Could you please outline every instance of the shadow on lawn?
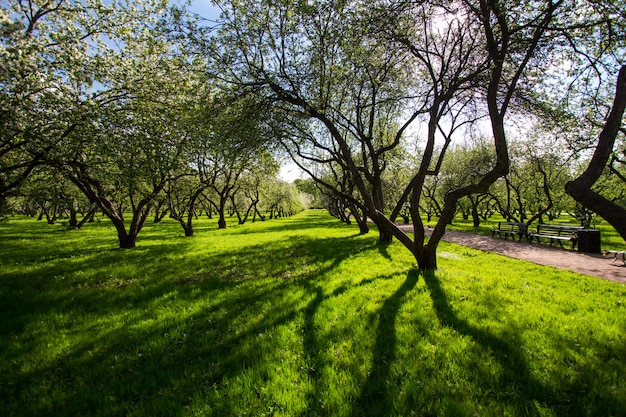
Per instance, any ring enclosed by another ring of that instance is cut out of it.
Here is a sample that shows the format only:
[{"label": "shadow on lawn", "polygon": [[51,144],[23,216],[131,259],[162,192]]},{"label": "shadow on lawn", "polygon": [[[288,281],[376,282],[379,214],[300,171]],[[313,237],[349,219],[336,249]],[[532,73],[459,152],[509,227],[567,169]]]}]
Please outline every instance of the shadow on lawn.
[{"label": "shadow on lawn", "polygon": [[244,225],[239,225],[234,221],[230,222],[228,228],[232,234],[247,234],[273,232],[287,232],[292,233],[299,230],[321,229],[332,228],[356,228],[354,221],[351,225],[342,222],[337,218],[328,216],[324,211],[312,210],[294,216],[271,219],[267,219],[263,221],[258,220],[254,223],[248,220]]},{"label": "shadow on lawn", "polygon": [[[167,265],[168,256],[184,250],[186,241],[182,238],[158,245],[137,248],[132,250],[112,249],[103,250],[91,247],[84,247],[72,249],[58,247],[54,256],[47,252],[36,258],[21,261],[21,267],[9,277],[2,277],[2,291],[0,291],[0,305],[12,306],[11,311],[6,312],[10,319],[3,319],[0,323],[1,334],[11,336],[22,331],[33,318],[52,310],[75,311],[80,314],[116,311],[132,302],[129,292],[102,293],[107,290],[123,289],[128,286],[140,285],[147,281],[158,282],[157,276],[168,273],[175,266]],[[157,295],[162,290],[152,284],[147,284],[141,296],[146,299]],[[108,302],[101,302],[105,295],[109,298]],[[5,314],[0,308],[0,319]]]},{"label": "shadow on lawn", "polygon": [[[12,323],[2,330],[3,337],[14,339],[23,331],[38,326],[35,321],[53,312],[53,317],[77,317],[77,322],[58,325],[42,322],[39,336],[20,345],[19,354],[0,379],[1,414],[38,415],[176,415],[193,406],[196,399],[210,397],[232,378],[240,377],[243,372],[254,374],[261,381],[267,381],[273,369],[265,369],[264,355],[268,354],[263,334],[279,326],[291,324],[307,303],[314,306],[316,294],[305,291],[309,283],[335,268],[346,258],[371,247],[371,241],[342,238],[316,239],[297,237],[286,248],[269,251],[267,245],[246,247],[244,251],[222,252],[203,261],[210,269],[196,270],[192,264],[183,269],[184,276],[134,282],[118,287],[75,287],[59,283],[53,289],[28,291],[17,297],[24,310],[12,316],[4,316]],[[129,253],[134,265],[143,260],[143,275],[168,273],[157,259],[172,248],[152,247]],[[37,352],[45,348],[46,339],[57,341],[60,333],[69,344],[42,363],[31,363],[29,358],[42,356]],[[235,415],[240,399],[232,397],[215,403],[207,415]],[[114,254],[106,254],[105,259],[86,258],[73,270],[58,266],[68,275],[82,269],[99,266]],[[292,262],[316,265],[304,276],[291,276]],[[258,388],[250,387],[259,405],[270,402]],[[173,309],[176,313],[160,319],[159,309]],[[186,306],[205,306],[187,313]],[[26,273],[19,279],[25,282],[30,278]],[[120,318],[107,324],[112,315]],[[50,332],[56,335],[51,339],[44,335]]]},{"label": "shadow on lawn", "polygon": [[379,325],[376,331],[376,337],[372,355],[373,365],[356,403],[356,407],[353,414],[355,417],[368,415],[375,416],[387,415],[393,408],[393,400],[386,384],[390,371],[390,367],[395,359],[395,351],[397,342],[396,331],[396,319],[405,295],[415,287],[418,281],[419,274],[416,269],[408,272],[405,282],[398,288],[394,294],[385,301],[379,311]]},{"label": "shadow on lawn", "polygon": [[[458,316],[450,305],[445,292],[435,272],[431,271],[422,274],[431,296],[436,315],[441,325],[449,327],[463,335],[469,337],[500,363],[502,372],[497,381],[493,381],[486,370],[482,370],[477,366],[474,371],[479,375],[478,383],[482,385],[487,392],[491,392],[503,402],[510,403],[517,403],[517,410],[525,409],[529,415],[542,415],[547,411],[538,409],[537,404],[543,408],[548,407],[554,415],[563,416],[586,415],[618,415],[623,413],[624,398],[619,398],[618,393],[610,393],[609,387],[602,387],[599,394],[589,389],[590,382],[597,378],[596,370],[589,366],[575,378],[568,380],[556,380],[552,378],[553,384],[542,383],[532,374],[529,355],[525,352],[521,332],[510,326],[504,336],[494,335],[487,330],[473,325]],[[447,404],[449,415],[465,415],[468,410],[461,410],[453,401]],[[563,344],[562,349],[571,349],[577,342],[573,340]],[[607,352],[607,357],[614,356]]]},{"label": "shadow on lawn", "polygon": [[[264,389],[270,383],[276,362],[267,362],[268,356],[279,355],[284,346],[268,343],[266,334],[277,327],[294,327],[303,349],[302,363],[311,365],[307,376],[313,386],[304,387],[307,415],[324,414],[317,401],[321,395],[323,360],[319,353],[330,342],[315,331],[321,304],[351,290],[389,277],[377,276],[357,282],[343,281],[332,287],[324,279],[325,275],[359,252],[377,253],[386,250],[375,243],[375,239],[356,239],[351,236],[324,239],[296,236],[271,246],[259,245],[212,254],[185,265],[169,265],[167,255],[185,245],[184,238],[130,252],[109,251],[99,257],[89,256],[75,264],[55,264],[49,274],[73,274],[80,270],[115,263],[121,253],[124,262],[141,269],[141,277],[159,276],[160,279],[125,282],[120,286],[97,286],[97,276],[90,285],[80,288],[61,280],[50,290],[38,273],[26,273],[3,288],[5,301],[12,297],[11,305],[23,305],[19,311],[3,312],[6,322],[1,333],[7,344],[18,337],[25,327],[52,311],[60,316],[75,316],[77,321],[54,329],[57,339],[68,343],[45,363],[30,363],[28,359],[47,347],[46,324],[42,324],[37,340],[20,340],[19,355],[0,378],[0,415],[170,415],[193,414],[194,407],[208,415],[223,416],[239,414],[243,401],[259,415],[279,412],[279,407]],[[536,400],[552,408],[557,415],[584,414],[586,396],[569,393],[565,398],[559,387],[543,384],[532,375],[527,357],[521,349],[521,335],[512,328],[505,338],[470,324],[455,313],[436,274],[422,275],[430,293],[439,323],[470,338],[490,354],[503,368],[499,381],[494,382],[479,369],[476,384],[507,400],[525,403],[531,415],[539,414],[531,403]],[[396,414],[396,391],[387,385],[399,342],[396,332],[399,311],[420,280],[418,271],[410,271],[395,292],[383,301],[376,313],[378,321],[371,353],[373,365],[352,401],[353,416]],[[244,392],[229,391],[229,385],[244,373],[252,378]],[[507,398],[503,388],[516,387],[518,398]],[[21,293],[20,286],[31,279],[38,284]],[[605,399],[615,405],[620,402],[607,393]],[[110,325],[107,319],[111,316],[121,317]],[[455,414],[454,404],[449,404],[450,415]],[[464,415],[469,410],[455,410]],[[591,414],[600,409],[591,407]]]}]

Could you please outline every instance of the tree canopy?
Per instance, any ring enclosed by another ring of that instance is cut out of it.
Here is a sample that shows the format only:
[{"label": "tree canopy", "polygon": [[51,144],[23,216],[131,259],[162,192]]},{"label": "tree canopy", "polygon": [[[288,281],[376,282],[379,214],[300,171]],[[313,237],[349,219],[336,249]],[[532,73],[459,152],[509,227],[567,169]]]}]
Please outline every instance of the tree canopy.
[{"label": "tree canopy", "polygon": [[[367,219],[376,223],[382,244],[396,238],[413,254],[420,269],[435,269],[437,246],[459,208],[478,222],[478,206],[496,204],[500,212],[514,216],[510,193],[517,193],[519,218],[533,220],[554,211],[554,188],[564,189],[585,206],[602,215],[619,230],[624,227],[622,199],[599,195],[599,181],[607,175],[624,187],[623,75],[626,58],[624,0],[608,3],[586,0],[509,1],[505,0],[403,1],[262,1],[217,0],[221,18],[209,27],[182,6],[170,7],[164,1],[58,2],[10,1],[1,9],[0,54],[5,64],[0,70],[0,197],[17,195],[25,180],[41,171],[59,174],[72,183],[115,223],[121,247],[131,247],[152,209],[165,197],[170,212],[191,235],[191,219],[198,203],[217,213],[219,227],[226,227],[225,213],[257,212],[260,194],[277,203],[292,192],[278,185],[262,188],[258,173],[273,172],[276,156],[289,156],[316,184],[317,189],[339,217],[356,219],[363,234],[369,230]],[[512,139],[517,136],[533,137],[531,126],[539,126],[560,140],[556,153],[528,147],[520,158]],[[567,170],[567,159],[587,158],[590,162],[577,179]],[[438,218],[431,237],[426,236],[422,214]],[[399,216],[413,224],[413,234],[406,234],[395,222]],[[506,203],[498,196],[499,178],[505,178]],[[123,217],[132,213],[129,225]]]}]

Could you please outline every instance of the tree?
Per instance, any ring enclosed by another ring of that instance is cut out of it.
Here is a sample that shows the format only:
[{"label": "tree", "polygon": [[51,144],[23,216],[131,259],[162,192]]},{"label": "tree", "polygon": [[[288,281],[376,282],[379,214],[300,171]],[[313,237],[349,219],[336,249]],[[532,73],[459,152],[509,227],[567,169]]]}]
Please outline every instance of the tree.
[{"label": "tree", "polygon": [[326,207],[322,193],[316,184],[314,180],[309,178],[307,179],[298,178],[294,180],[294,184],[297,188],[300,193],[306,195],[309,202],[308,208],[313,208],[317,209]]},{"label": "tree", "polygon": [[[411,251],[421,269],[436,269],[436,250],[448,224],[455,214],[458,202],[475,194],[485,193],[510,167],[507,133],[511,116],[527,114],[550,83],[556,63],[568,62],[570,55],[579,53],[577,40],[590,44],[584,36],[606,22],[606,8],[596,2],[585,2],[582,13],[577,2],[562,0],[531,1],[463,0],[442,3],[397,1],[387,2],[284,2],[260,1],[253,4],[232,0],[217,3],[224,9],[222,30],[206,50],[219,65],[219,76],[241,88],[250,88],[273,102],[280,119],[274,123],[284,146],[296,163],[322,186],[350,202],[378,225],[381,243],[395,237]],[[438,221],[430,238],[426,239],[420,212],[423,190],[429,178],[438,176],[450,145],[475,128],[482,118],[489,124],[493,157],[483,172],[472,181],[447,192]],[[385,198],[383,176],[393,152],[407,141],[416,123],[424,126],[419,163],[389,217],[384,213],[388,206]],[[413,225],[413,237],[405,234],[393,221],[408,205]],[[327,181],[317,172],[341,174],[345,181]],[[324,170],[315,167],[321,164],[331,168]],[[355,184],[342,190],[340,184]],[[592,40],[608,38],[602,34]]]},{"label": "tree", "polygon": [[126,8],[116,4],[105,4],[98,0],[88,0],[77,2],[61,0],[41,2],[9,0],[5,2],[0,10],[0,113],[0,200],[13,193],[28,176],[45,163],[46,154],[62,145],[75,130],[93,117],[92,113],[94,102],[101,105],[120,98],[117,93],[109,94],[105,91],[94,91],[98,51],[109,49],[104,39],[114,39],[114,28],[127,28],[144,19],[153,3],[147,2],[128,4]]},{"label": "tree", "polygon": [[[50,169],[41,169],[29,176],[20,187],[21,199],[19,199],[20,210],[32,216],[38,213],[38,220],[45,218],[49,224],[54,224],[62,218],[69,218],[68,223],[69,228],[79,229],[87,222],[93,220],[97,207],[88,201],[84,195],[68,180],[57,171]],[[83,217],[78,219],[79,214]]]},{"label": "tree", "polygon": [[226,228],[226,211],[227,205],[240,188],[240,179],[245,173],[249,173],[257,169],[262,170],[274,164],[272,156],[264,147],[268,139],[268,133],[262,122],[265,116],[265,106],[255,101],[257,97],[249,94],[234,94],[224,89],[223,94],[211,98],[211,102],[204,111],[210,110],[213,114],[206,114],[208,126],[196,147],[195,166],[200,176],[200,182],[208,192],[203,195],[215,209],[219,217],[218,228]]},{"label": "tree", "polygon": [[[445,199],[448,193],[454,190],[476,181],[480,179],[489,169],[490,163],[493,159],[492,150],[484,139],[480,139],[476,144],[472,145],[468,144],[456,147],[450,150],[448,156],[443,163],[439,177],[439,188],[438,193],[443,197],[440,206],[445,206]],[[457,206],[461,209],[464,219],[468,219],[471,214],[474,227],[480,226],[479,205],[490,198],[487,192],[478,194],[471,194],[459,199]]]},{"label": "tree", "polygon": [[[191,61],[165,40],[156,26],[165,21],[163,3],[158,1],[116,3],[105,5],[99,1],[73,2],[58,0],[53,2],[13,1],[10,12],[2,11],[2,54],[10,64],[2,67],[2,100],[0,158],[0,196],[16,188],[36,167],[44,164],[56,168],[75,184],[115,224],[121,247],[134,247],[137,235],[145,223],[154,199],[177,169],[184,167],[185,125],[184,109],[189,106],[193,81],[188,65]],[[127,231],[124,217],[126,208],[132,210],[132,219]]]},{"label": "tree", "polygon": [[[40,7],[32,2],[12,2],[0,8],[0,60],[4,63],[0,67],[0,85],[2,89],[0,96],[0,201],[13,194],[26,178],[40,166],[45,152],[54,142],[48,143],[47,139],[66,135],[68,130],[67,121],[61,112],[45,105],[49,100],[60,98],[55,92],[62,84],[58,72],[62,72],[64,60],[60,59],[63,52],[74,49],[79,30],[79,24],[73,26],[76,32],[72,33],[64,28],[65,20],[61,14],[71,15],[71,12],[62,13],[63,2],[53,4],[47,3]],[[53,30],[56,36],[54,41],[50,36]],[[74,14],[70,19],[78,17]]]},{"label": "tree", "polygon": [[[187,154],[190,134],[193,130],[187,115],[193,104],[194,93],[202,83],[188,65],[187,57],[180,54],[156,29],[156,20],[162,12],[159,8],[151,10],[144,21],[119,29],[116,38],[124,47],[117,50],[106,49],[93,60],[94,79],[102,86],[98,95],[112,97],[106,102],[90,102],[92,111],[89,122],[77,127],[60,147],[46,157],[47,163],[57,166],[114,224],[121,248],[134,248],[137,236],[145,224],[155,200],[171,178],[187,173],[189,160]],[[133,216],[128,225],[125,218],[127,211]]]},{"label": "tree", "polygon": [[614,164],[618,159],[616,155],[615,160],[611,158],[618,134],[626,135],[621,126],[626,104],[626,66],[622,66],[617,79],[614,102],[610,113],[602,130],[599,135],[593,156],[584,172],[579,176],[565,185],[565,189],[569,195],[586,207],[597,213],[613,226],[626,241],[626,208],[604,197],[591,189],[600,178],[610,160]]},{"label": "tree", "polygon": [[[224,5],[223,47],[213,50],[231,75],[230,80],[242,86],[255,86],[275,101],[285,116],[283,143],[294,160],[320,184],[339,193],[378,225],[381,242],[387,242],[396,235],[415,255],[421,268],[434,268],[434,256],[423,257],[424,230],[420,223],[415,228],[421,242],[418,246],[394,224],[386,218],[382,174],[386,168],[388,154],[400,145],[409,126],[422,115],[430,119],[427,145],[420,174],[411,188],[419,189],[430,169],[436,137],[440,134],[448,143],[452,133],[465,123],[459,116],[471,106],[472,96],[468,90],[487,67],[487,59],[477,59],[478,43],[471,43],[474,28],[460,19],[454,19],[449,31],[442,31],[419,46],[406,37],[399,40],[404,48],[396,48],[383,30],[372,31],[367,28],[381,16],[372,14],[369,5],[319,2],[305,4],[260,2],[251,7],[233,1]],[[340,165],[359,194],[358,198],[335,187],[316,175],[307,162]],[[432,30],[433,24],[427,20],[436,8],[425,5],[420,16]],[[423,77],[413,77],[417,63],[421,66],[417,71]],[[402,15],[408,20],[413,12],[408,10]],[[430,31],[417,35],[428,37]]]},{"label": "tree", "polygon": [[[267,197],[267,190],[277,178],[279,167],[275,159],[268,154],[262,155],[258,155],[253,165],[248,166],[241,176],[239,184],[238,193],[239,200],[235,198],[235,195],[231,195],[231,199],[233,210],[237,213],[239,224],[244,224],[248,219],[250,214],[252,214],[252,222],[256,221],[257,216],[264,221],[266,216],[262,214],[259,204],[263,204],[263,200]],[[246,210],[241,214],[243,206]]]},{"label": "tree", "polygon": [[302,210],[303,209],[297,188],[294,184],[277,179],[268,183],[264,193],[264,198],[263,198],[265,210],[269,213],[269,217],[270,219],[290,216]]},{"label": "tree", "polygon": [[611,155],[614,151],[616,141],[624,137],[622,123],[626,98],[624,61],[626,63],[626,16],[623,12],[626,6],[623,0],[608,2],[586,1],[581,4],[563,1],[555,3],[562,12],[552,25],[550,29],[558,55],[535,81],[535,95],[527,97],[536,114],[541,114],[545,124],[556,128],[562,136],[566,137],[575,155],[584,155],[590,150],[593,154],[586,169],[579,177],[565,184],[566,192],[587,208],[599,213],[626,239],[626,226],[623,221],[624,212],[608,199],[593,190],[593,185],[600,177],[606,165],[611,163]]},{"label": "tree", "polygon": [[194,235],[193,220],[196,215],[196,203],[201,196],[205,188],[200,182],[198,176],[191,174],[172,179],[168,183],[166,192],[169,208],[169,216],[179,222],[184,231],[185,236],[190,237]]},{"label": "tree", "polygon": [[544,132],[534,127],[523,134],[527,137],[523,140],[519,139],[512,142],[510,148],[511,167],[509,172],[502,181],[491,189],[489,194],[496,204],[503,217],[509,221],[531,223],[537,220],[542,223],[545,215],[552,221],[559,213],[569,208],[570,199],[564,192],[563,186],[572,174],[564,154],[560,151],[563,144],[555,141],[550,132]]},{"label": "tree", "polygon": [[[398,81],[407,79],[400,57],[372,39],[365,39],[360,42],[354,32],[347,30],[346,20],[359,24],[350,7],[337,4],[310,5],[257,3],[252,6],[231,2],[225,6],[227,23],[222,35],[224,47],[216,52],[233,80],[240,80],[239,85],[261,87],[264,95],[275,102],[275,108],[281,110],[280,130],[284,132],[282,138],[287,150],[302,169],[326,188],[333,188],[333,184],[325,184],[309,165],[319,163],[336,164],[349,174],[360,195],[358,200],[348,193],[343,193],[343,197],[357,206],[367,205],[369,214],[375,215],[376,209],[384,210],[383,189],[380,178],[383,170],[381,162],[384,153],[395,146],[401,135],[390,135],[394,117],[400,110],[397,100],[392,99],[392,93],[403,85]],[[386,241],[391,237],[382,223],[380,227],[381,240]],[[229,45],[239,45],[255,38],[236,52]],[[257,45],[257,35],[262,43]],[[369,49],[361,46],[369,43]]]},{"label": "tree", "polygon": [[[472,62],[487,63],[486,69],[476,70],[469,79],[477,83],[471,91],[483,97],[489,119],[495,157],[489,170],[471,183],[448,192],[439,220],[428,242],[424,244],[423,238],[424,234],[418,211],[421,186],[430,169],[432,151],[434,144],[429,141],[421,167],[412,184],[411,213],[414,223],[415,238],[413,242],[407,239],[405,245],[412,249],[420,267],[427,269],[436,268],[436,248],[445,232],[446,226],[454,216],[457,202],[462,198],[473,194],[486,192],[498,178],[508,173],[510,165],[505,121],[511,107],[522,95],[524,84],[545,61],[549,37],[547,33],[562,2],[529,3],[490,1],[484,0],[473,2],[468,0],[458,3],[458,8],[444,8],[443,17],[463,15],[463,26],[480,31],[482,36],[474,44],[485,52],[484,58],[473,57]],[[461,40],[458,47],[464,51],[468,44]],[[459,68],[467,69],[468,63],[463,63]],[[459,91],[447,88],[452,94]],[[441,125],[437,124],[430,129],[434,130]]]}]

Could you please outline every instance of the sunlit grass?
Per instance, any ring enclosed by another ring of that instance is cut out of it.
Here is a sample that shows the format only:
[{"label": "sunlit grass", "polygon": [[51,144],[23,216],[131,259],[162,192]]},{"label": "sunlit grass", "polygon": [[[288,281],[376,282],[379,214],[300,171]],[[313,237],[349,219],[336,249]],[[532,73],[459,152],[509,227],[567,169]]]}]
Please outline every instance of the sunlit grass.
[{"label": "sunlit grass", "polygon": [[400,244],[378,245],[376,234],[359,235],[357,228],[343,225],[322,212],[309,211],[290,218],[217,230],[212,221],[200,219],[193,238],[185,238],[179,225],[170,221],[146,227],[135,250],[118,250],[114,229],[104,220],[72,232],[29,219],[14,219],[0,228],[0,415],[31,416],[173,416],[251,416],[482,415],[625,415],[626,409],[625,286],[444,243],[440,247],[439,271],[420,276],[409,253]]}]

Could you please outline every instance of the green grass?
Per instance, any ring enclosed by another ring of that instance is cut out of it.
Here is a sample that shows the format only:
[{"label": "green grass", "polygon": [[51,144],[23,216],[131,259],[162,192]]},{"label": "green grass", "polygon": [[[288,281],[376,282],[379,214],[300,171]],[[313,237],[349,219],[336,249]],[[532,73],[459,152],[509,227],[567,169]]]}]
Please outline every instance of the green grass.
[{"label": "green grass", "polygon": [[621,285],[445,243],[441,243],[437,273],[418,275],[413,259],[400,244],[378,245],[376,233],[360,236],[356,227],[345,226],[321,212],[309,211],[290,218],[217,230],[213,221],[199,221],[194,238],[185,238],[179,225],[169,221],[149,226],[140,234],[136,250],[118,250],[114,228],[104,220],[72,232],[29,219],[15,219],[0,225],[0,415],[7,416],[421,416],[499,416],[626,415],[626,288]]}]

